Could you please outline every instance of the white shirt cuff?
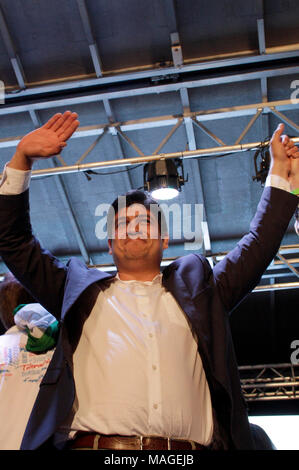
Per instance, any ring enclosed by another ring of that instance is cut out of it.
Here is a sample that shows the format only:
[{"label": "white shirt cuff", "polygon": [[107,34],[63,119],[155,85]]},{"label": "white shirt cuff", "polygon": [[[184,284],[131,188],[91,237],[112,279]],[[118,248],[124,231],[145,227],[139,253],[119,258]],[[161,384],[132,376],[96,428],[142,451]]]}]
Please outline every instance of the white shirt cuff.
[{"label": "white shirt cuff", "polygon": [[265,187],[269,186],[284,190],[288,192],[292,192],[291,191],[290,183],[285,179],[279,176],[274,174],[275,175],[268,175],[266,179],[265,186]]},{"label": "white shirt cuff", "polygon": [[31,175],[31,170],[26,171],[15,169],[10,167],[6,164],[3,171],[2,178],[0,182],[0,195],[15,195],[20,194],[27,190],[29,187]]}]

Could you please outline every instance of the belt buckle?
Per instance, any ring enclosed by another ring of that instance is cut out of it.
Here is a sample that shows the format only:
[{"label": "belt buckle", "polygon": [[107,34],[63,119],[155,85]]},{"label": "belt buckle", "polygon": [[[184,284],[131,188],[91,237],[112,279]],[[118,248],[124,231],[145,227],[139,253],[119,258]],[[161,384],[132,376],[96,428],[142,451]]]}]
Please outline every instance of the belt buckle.
[{"label": "belt buckle", "polygon": [[[171,438],[169,437],[167,437],[167,449],[170,450],[171,450]],[[140,444],[140,450],[143,450],[143,436],[139,436]]]},{"label": "belt buckle", "polygon": [[99,448],[98,443],[101,437],[101,435],[100,434],[96,434],[93,441],[93,450],[98,450]]}]

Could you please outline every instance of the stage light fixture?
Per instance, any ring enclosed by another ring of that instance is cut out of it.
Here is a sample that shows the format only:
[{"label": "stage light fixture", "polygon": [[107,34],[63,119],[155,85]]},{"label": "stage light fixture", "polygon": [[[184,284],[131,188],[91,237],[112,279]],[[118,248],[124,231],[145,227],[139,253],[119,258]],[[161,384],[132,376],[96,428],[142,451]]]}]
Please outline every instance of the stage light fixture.
[{"label": "stage light fixture", "polygon": [[[269,146],[267,145],[263,145],[259,148],[258,148],[254,156],[254,158],[255,176],[252,177],[253,181],[260,181],[263,187],[263,185],[264,185],[269,171],[270,163],[270,155]],[[259,157],[260,159],[260,166],[258,170],[258,163],[257,161]]]},{"label": "stage light fixture", "polygon": [[[152,197],[156,199],[165,200],[172,199],[178,195],[181,190],[181,188],[188,179],[184,179],[183,165],[180,159],[163,159],[147,163],[144,167],[144,189],[151,193]],[[180,176],[178,169],[182,170]]]}]

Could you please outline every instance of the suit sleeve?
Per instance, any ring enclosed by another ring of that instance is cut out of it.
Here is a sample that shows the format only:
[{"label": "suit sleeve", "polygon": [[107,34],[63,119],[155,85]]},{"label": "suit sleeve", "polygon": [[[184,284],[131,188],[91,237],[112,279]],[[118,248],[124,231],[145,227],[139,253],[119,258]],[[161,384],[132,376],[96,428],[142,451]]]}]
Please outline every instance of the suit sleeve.
[{"label": "suit sleeve", "polygon": [[29,213],[29,190],[17,195],[0,195],[0,254],[7,267],[32,295],[40,303],[50,312],[58,318],[60,318],[67,268],[49,252],[43,249],[38,241],[34,236],[32,232]]},{"label": "suit sleeve", "polygon": [[250,230],[248,234],[244,236],[233,250],[221,261],[213,268],[214,280],[226,309],[230,311],[237,306],[240,301],[255,288],[264,272],[273,259],[279,248],[282,239],[298,203],[298,198],[286,191],[268,186],[264,190],[255,215],[250,225]]}]

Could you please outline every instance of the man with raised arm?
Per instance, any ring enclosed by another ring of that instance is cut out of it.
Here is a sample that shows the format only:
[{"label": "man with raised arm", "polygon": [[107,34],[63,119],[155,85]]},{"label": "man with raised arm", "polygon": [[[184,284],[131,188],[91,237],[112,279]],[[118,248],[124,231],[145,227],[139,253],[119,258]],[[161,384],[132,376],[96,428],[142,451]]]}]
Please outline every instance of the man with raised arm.
[{"label": "man with raised arm", "polygon": [[[271,140],[271,164],[265,188],[249,231],[229,254],[212,269],[206,259],[200,254],[190,254],[176,260],[160,273],[160,261],[169,240],[161,229],[161,218],[153,216],[151,208],[156,202],[146,193],[134,191],[126,195],[126,205],[119,207],[117,199],[112,205],[115,214],[114,227],[115,236],[109,239],[109,248],[117,268],[116,276],[88,268],[77,259],[71,259],[66,266],[43,248],[32,234],[29,216],[28,192],[30,172],[34,159],[49,157],[60,152],[78,125],[77,115],[68,111],[52,118],[42,127],[25,136],[20,142],[12,159],[6,166],[0,188],[0,253],[8,267],[37,300],[60,321],[60,334],[55,352],[43,381],[22,442],[23,450],[50,447],[74,449],[139,449],[152,450],[253,449],[253,444],[229,327],[229,313],[258,283],[263,273],[275,255],[298,203],[295,159],[299,157],[298,149],[288,137],[283,135],[284,125],[279,125]],[[141,207],[144,214],[135,221]]]}]

